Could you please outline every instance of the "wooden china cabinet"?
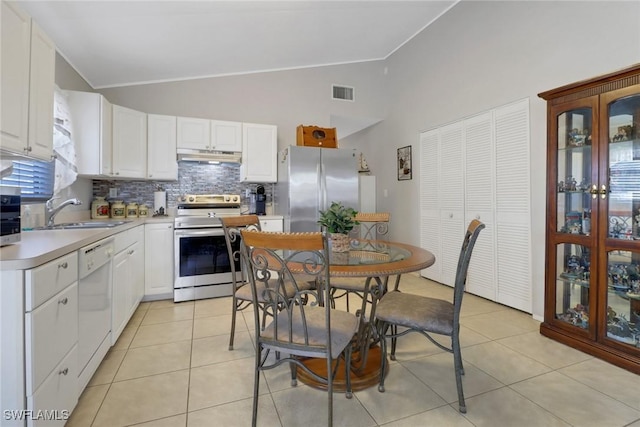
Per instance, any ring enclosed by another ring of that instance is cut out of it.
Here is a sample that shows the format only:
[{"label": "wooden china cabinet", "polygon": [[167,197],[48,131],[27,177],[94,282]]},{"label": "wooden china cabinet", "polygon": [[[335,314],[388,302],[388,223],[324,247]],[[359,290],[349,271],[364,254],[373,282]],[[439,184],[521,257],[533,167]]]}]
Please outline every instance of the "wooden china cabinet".
[{"label": "wooden china cabinet", "polygon": [[548,148],[546,258],[545,316],[540,333],[549,337],[640,374],[640,64],[620,71],[544,92],[538,95],[547,101]]}]

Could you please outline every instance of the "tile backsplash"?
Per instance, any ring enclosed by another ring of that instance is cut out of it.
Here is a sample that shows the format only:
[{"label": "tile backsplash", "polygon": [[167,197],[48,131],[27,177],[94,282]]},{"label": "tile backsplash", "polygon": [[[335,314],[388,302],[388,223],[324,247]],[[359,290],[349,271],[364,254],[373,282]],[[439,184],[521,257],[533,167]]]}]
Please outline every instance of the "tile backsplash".
[{"label": "tile backsplash", "polygon": [[[167,209],[175,208],[178,203],[178,197],[185,194],[241,194],[243,205],[248,205],[245,195],[246,189],[254,193],[258,183],[240,183],[240,164],[213,164],[190,162],[179,162],[178,173],[178,181],[147,181],[93,180],[93,196],[105,196],[109,200],[123,200],[127,202],[136,202],[140,204],[144,203],[152,209],[154,201],[154,192],[160,188],[167,192]],[[267,196],[267,203],[271,202],[275,184],[264,184],[265,192]],[[111,188],[116,188],[118,196],[114,198],[109,197]]]}]

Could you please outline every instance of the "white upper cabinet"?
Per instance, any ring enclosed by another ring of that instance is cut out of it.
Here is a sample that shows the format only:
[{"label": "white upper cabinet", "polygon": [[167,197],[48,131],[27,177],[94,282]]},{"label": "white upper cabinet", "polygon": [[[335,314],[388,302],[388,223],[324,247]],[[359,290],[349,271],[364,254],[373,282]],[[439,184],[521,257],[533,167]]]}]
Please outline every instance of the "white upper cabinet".
[{"label": "white upper cabinet", "polygon": [[76,163],[79,175],[88,176],[109,177],[113,176],[112,163],[112,106],[103,95],[97,93],[74,91],[65,91],[71,115],[76,153]]},{"label": "white upper cabinet", "polygon": [[211,150],[211,140],[210,136],[211,130],[210,120],[205,119],[182,117],[177,117],[177,148],[180,149],[205,150]]},{"label": "white upper cabinet", "polygon": [[29,16],[13,4],[1,1],[1,84],[2,100],[0,121],[1,145],[3,149],[10,152],[44,160],[51,160],[53,145],[53,103],[55,64],[55,45],[39,27],[31,20]]},{"label": "white upper cabinet", "polygon": [[177,149],[213,151],[236,152],[242,151],[242,122],[214,120],[184,117],[177,117]]},{"label": "white upper cabinet", "polygon": [[229,152],[242,152],[242,122],[211,120],[211,145],[213,150]]},{"label": "white upper cabinet", "polygon": [[240,179],[244,182],[259,182],[264,183],[273,182],[277,182],[277,126],[260,124],[243,123],[242,152],[242,163],[240,169]]},{"label": "white upper cabinet", "polygon": [[147,178],[157,180],[177,180],[178,176],[178,168],[176,158],[177,124],[177,120],[175,116],[148,114],[148,123],[147,148]]},{"label": "white upper cabinet", "polygon": [[113,169],[115,177],[120,178],[146,178],[146,163],[147,155],[146,151],[147,143],[147,114],[131,109],[120,106],[113,105]]}]

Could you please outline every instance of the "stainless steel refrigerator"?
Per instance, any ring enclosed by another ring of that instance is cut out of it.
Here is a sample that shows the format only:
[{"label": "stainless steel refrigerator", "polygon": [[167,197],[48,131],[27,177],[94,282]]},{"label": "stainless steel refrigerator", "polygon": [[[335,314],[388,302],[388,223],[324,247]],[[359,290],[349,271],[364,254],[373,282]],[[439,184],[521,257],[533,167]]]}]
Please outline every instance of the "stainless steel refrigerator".
[{"label": "stainless steel refrigerator", "polygon": [[275,213],[284,216],[284,231],[291,232],[298,232],[319,231],[320,227],[317,223],[319,216],[319,211],[328,208],[333,201],[340,202],[347,207],[351,207],[357,210],[359,202],[358,193],[359,188],[357,159],[355,149],[336,149],[296,146],[290,146],[280,152],[278,158],[278,181],[275,202]]}]

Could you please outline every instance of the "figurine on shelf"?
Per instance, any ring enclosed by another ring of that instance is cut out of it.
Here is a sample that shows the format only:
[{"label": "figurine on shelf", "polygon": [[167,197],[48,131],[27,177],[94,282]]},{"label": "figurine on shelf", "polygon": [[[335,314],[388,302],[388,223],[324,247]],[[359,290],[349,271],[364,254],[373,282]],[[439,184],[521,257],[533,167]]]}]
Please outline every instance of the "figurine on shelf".
[{"label": "figurine on shelf", "polygon": [[360,153],[359,160],[359,173],[369,173],[370,171],[366,160],[363,154],[364,153]]},{"label": "figurine on shelf", "polygon": [[565,182],[561,180],[558,184],[558,192],[560,193],[565,191]]},{"label": "figurine on shelf", "polygon": [[632,127],[633,126],[627,125],[625,126],[619,126],[617,130],[617,133],[612,137],[611,142],[616,142],[627,141],[631,139]]}]

